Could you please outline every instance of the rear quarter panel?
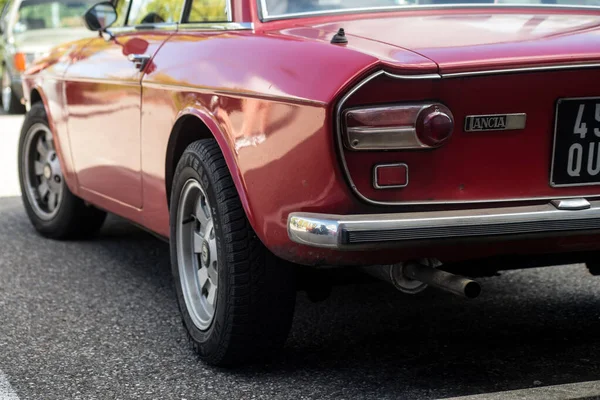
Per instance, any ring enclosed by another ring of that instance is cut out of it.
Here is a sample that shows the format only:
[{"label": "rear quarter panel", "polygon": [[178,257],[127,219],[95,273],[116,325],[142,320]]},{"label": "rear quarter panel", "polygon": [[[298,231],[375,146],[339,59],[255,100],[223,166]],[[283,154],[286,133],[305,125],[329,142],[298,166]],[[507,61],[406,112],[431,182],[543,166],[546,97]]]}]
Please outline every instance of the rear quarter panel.
[{"label": "rear quarter panel", "polygon": [[[359,71],[370,68],[377,62],[376,58],[328,44],[292,39],[274,35],[238,31],[234,32],[179,32],[166,42],[153,60],[150,72],[143,78],[142,157],[144,179],[145,225],[165,237],[169,234],[167,197],[165,182],[165,162],[170,134],[178,118],[185,114],[192,114],[203,120],[211,129],[223,152],[251,224],[260,238],[272,251],[289,257],[292,245],[287,236],[286,224],[288,213],[299,210],[315,210],[344,213],[350,210],[354,205],[338,165],[332,132],[331,103],[341,89],[350,83]],[[243,141],[254,143],[243,147]]]},{"label": "rear quarter panel", "polygon": [[425,60],[407,51],[397,48],[389,58],[381,57],[381,44],[371,45],[372,53],[332,45],[324,38],[309,40],[276,33],[180,31],[171,37],[158,52],[142,82],[142,161],[144,196],[144,225],[163,236],[169,236],[168,196],[165,183],[167,151],[172,130],[178,119],[191,114],[205,122],[220,145],[249,220],[260,239],[278,256],[298,263],[354,265],[397,262],[403,259],[436,256],[445,261],[504,253],[509,245],[513,254],[573,250],[582,242],[580,237],[559,237],[523,242],[511,239],[498,246],[497,242],[437,243],[433,249],[430,243],[412,244],[408,247],[369,252],[341,252],[312,248],[293,243],[288,238],[286,224],[289,212],[298,211],[344,214],[403,211],[402,207],[384,208],[364,205],[351,193],[340,167],[334,135],[333,107],[342,94],[374,70],[384,67],[398,72],[415,71],[415,65]]}]

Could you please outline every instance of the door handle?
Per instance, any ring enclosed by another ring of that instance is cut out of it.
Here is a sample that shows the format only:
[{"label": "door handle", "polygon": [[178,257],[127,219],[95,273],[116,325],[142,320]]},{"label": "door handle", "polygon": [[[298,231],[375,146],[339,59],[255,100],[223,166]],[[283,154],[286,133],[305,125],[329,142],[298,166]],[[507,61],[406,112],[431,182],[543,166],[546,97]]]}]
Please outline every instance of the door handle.
[{"label": "door handle", "polygon": [[150,60],[151,57],[149,55],[141,54],[129,54],[128,56],[128,60],[133,63],[138,70],[142,71]]}]

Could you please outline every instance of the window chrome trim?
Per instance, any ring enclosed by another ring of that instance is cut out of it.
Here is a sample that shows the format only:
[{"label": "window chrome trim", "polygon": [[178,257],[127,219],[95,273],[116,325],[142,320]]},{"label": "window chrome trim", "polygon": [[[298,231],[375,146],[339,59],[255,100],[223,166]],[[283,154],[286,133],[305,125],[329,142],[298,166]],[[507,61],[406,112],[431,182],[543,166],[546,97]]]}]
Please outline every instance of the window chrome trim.
[{"label": "window chrome trim", "polygon": [[266,22],[278,20],[293,19],[323,16],[331,16],[362,13],[380,13],[394,11],[442,10],[492,8],[508,9],[512,8],[537,10],[541,9],[556,10],[591,10],[600,11],[600,7],[596,6],[564,5],[532,4],[438,4],[432,5],[428,4],[408,6],[389,6],[376,8],[366,7],[316,11],[278,15],[269,16],[266,4],[266,0],[258,0],[260,7],[260,17],[262,22]]},{"label": "window chrome trim", "polygon": [[226,0],[226,10],[227,20],[228,22],[232,22],[233,20],[232,0]]},{"label": "window chrome trim", "polygon": [[179,25],[179,31],[198,30],[231,31],[249,30],[254,31],[254,24],[250,22],[244,22],[240,23],[236,22],[206,22],[204,23],[186,23]]},{"label": "window chrome trim", "polygon": [[117,35],[117,34],[121,34],[135,32],[145,32],[168,31],[177,31],[179,24],[177,23],[158,23],[156,24],[142,24],[126,26],[113,28],[109,28],[110,33]]},{"label": "window chrome trim", "polygon": [[[348,99],[362,87],[374,79],[380,76],[385,76],[397,79],[440,79],[449,77],[436,74],[408,75],[395,75],[382,70],[379,70],[368,76],[357,84],[342,97],[335,108],[336,130],[335,134],[337,143],[337,148],[342,166],[343,173],[352,192],[361,200],[368,204],[380,206],[393,206],[402,205],[406,206],[415,205],[436,205],[459,204],[476,204],[533,201],[557,200],[581,198],[583,195],[563,196],[554,196],[511,198],[486,199],[472,200],[452,200],[430,201],[403,201],[391,202],[372,200],[365,196],[359,191],[351,177],[344,153],[342,121],[342,111],[343,106]],[[527,71],[538,71],[536,67],[518,69],[518,72]],[[600,194],[590,194],[584,197],[592,199],[600,198]],[[541,67],[540,71],[548,71],[547,67]],[[480,75],[482,71],[478,71],[477,75]],[[593,67],[600,67],[599,64]],[[561,69],[569,69],[567,68],[558,68]]]}]

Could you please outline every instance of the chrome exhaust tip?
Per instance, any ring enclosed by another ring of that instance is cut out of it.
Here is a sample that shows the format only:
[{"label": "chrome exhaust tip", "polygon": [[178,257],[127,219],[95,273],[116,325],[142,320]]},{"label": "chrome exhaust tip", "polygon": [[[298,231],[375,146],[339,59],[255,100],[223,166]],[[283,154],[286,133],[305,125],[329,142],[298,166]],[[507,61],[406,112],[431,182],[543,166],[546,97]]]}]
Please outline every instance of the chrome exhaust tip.
[{"label": "chrome exhaust tip", "polygon": [[415,262],[408,262],[402,267],[404,276],[410,279],[422,282],[433,287],[455,294],[459,296],[471,299],[477,298],[481,292],[481,287],[479,283],[468,278],[457,275]]},{"label": "chrome exhaust tip", "polygon": [[367,273],[391,284],[397,289],[405,293],[414,294],[418,293],[425,289],[428,285],[465,298],[472,299],[477,298],[481,292],[481,285],[477,282],[468,278],[437,269],[442,264],[438,261],[433,259],[425,259],[420,262],[413,261],[391,265],[384,265],[361,268]]}]

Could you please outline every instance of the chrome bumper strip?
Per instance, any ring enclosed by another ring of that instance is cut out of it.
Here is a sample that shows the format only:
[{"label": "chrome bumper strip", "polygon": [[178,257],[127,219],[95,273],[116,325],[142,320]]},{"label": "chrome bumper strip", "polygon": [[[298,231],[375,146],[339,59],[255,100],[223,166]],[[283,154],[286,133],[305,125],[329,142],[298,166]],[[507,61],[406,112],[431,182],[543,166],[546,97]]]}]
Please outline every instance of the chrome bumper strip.
[{"label": "chrome bumper strip", "polygon": [[[517,207],[489,208],[483,209],[362,215],[343,215],[308,213],[291,213],[288,218],[288,233],[291,241],[315,247],[339,249],[350,249],[358,245],[366,246],[384,242],[403,242],[412,240],[479,237],[569,231],[600,230],[600,201],[587,202],[585,199],[573,199],[571,208],[565,199],[559,203]],[[587,208],[581,206],[584,202],[588,204]]]}]

